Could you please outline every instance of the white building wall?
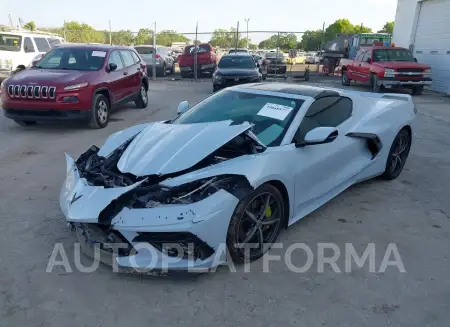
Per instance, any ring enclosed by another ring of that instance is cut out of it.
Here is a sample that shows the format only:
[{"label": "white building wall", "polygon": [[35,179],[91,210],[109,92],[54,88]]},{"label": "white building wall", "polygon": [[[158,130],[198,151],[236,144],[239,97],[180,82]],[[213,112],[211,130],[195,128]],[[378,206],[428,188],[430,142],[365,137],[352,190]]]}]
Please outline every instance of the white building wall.
[{"label": "white building wall", "polygon": [[411,37],[416,15],[417,5],[420,0],[398,0],[393,35],[393,42],[398,46],[406,48],[410,48]]}]

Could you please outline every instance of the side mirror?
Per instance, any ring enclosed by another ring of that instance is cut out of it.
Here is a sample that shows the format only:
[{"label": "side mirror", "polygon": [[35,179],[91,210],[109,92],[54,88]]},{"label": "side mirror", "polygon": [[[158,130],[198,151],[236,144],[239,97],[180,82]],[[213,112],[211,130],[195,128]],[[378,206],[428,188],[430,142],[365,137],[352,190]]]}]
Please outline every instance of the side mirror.
[{"label": "side mirror", "polygon": [[178,106],[177,110],[177,114],[180,115],[187,111],[189,108],[189,103],[186,101],[181,102]]},{"label": "side mirror", "polygon": [[258,62],[256,65],[257,68],[260,68],[260,64]]},{"label": "side mirror", "polygon": [[109,63],[108,66],[108,72],[112,72],[116,70],[117,69],[117,65],[114,63]]},{"label": "side mirror", "polygon": [[303,147],[311,145],[324,144],[333,142],[338,136],[338,130],[334,127],[317,127],[308,132],[305,137],[305,140],[295,144],[296,147]]},{"label": "side mirror", "polygon": [[369,64],[372,64],[372,58],[368,58],[367,61]]},{"label": "side mirror", "polygon": [[414,62],[418,62],[417,58],[414,58]]}]

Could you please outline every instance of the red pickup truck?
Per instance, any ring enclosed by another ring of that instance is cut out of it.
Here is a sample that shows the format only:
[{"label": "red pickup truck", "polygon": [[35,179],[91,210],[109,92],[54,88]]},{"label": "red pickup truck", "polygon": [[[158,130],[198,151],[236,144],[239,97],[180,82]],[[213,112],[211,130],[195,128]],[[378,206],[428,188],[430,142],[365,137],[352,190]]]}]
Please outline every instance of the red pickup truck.
[{"label": "red pickup truck", "polygon": [[215,72],[217,64],[217,56],[214,51],[213,47],[209,43],[199,44],[196,49],[194,45],[186,46],[184,50],[183,54],[178,57],[178,62],[182,78],[191,76],[194,72],[194,56],[197,51],[197,71],[199,75],[205,72],[212,74]]},{"label": "red pickup truck", "polygon": [[383,88],[399,87],[410,88],[415,96],[423,93],[424,85],[432,85],[431,68],[427,65],[418,63],[409,50],[404,48],[397,47],[375,46],[361,48],[358,52],[354,60],[342,59],[340,63],[342,76],[342,84],[349,87],[351,80],[371,85],[373,92],[379,92]]}]

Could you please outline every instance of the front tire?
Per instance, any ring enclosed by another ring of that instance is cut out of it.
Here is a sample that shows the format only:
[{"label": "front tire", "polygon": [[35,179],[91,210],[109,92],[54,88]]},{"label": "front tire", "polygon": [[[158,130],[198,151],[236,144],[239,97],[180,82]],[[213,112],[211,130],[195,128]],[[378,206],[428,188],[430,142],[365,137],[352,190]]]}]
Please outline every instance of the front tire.
[{"label": "front tire", "polygon": [[106,127],[108,125],[110,112],[110,107],[109,100],[102,94],[95,94],[93,101],[93,106],[91,112],[91,118],[89,122],[89,127],[99,129]]},{"label": "front tire", "polygon": [[232,260],[236,263],[242,263],[255,261],[264,255],[271,247],[278,237],[287,208],[285,208],[283,198],[279,190],[270,184],[263,184],[240,201],[235,210],[231,218],[227,234],[227,246]]},{"label": "front tire", "polygon": [[414,86],[412,89],[412,94],[415,95],[422,95],[424,90],[424,86]]},{"label": "front tire", "polygon": [[393,180],[397,178],[401,173],[403,169],[410,151],[411,143],[411,134],[408,128],[403,128],[397,135],[392,143],[386,164],[386,167],[382,177],[387,180]]},{"label": "front tire", "polygon": [[378,83],[378,76],[376,74],[372,74],[371,77],[371,91],[374,93],[380,93],[381,89],[381,87]]}]

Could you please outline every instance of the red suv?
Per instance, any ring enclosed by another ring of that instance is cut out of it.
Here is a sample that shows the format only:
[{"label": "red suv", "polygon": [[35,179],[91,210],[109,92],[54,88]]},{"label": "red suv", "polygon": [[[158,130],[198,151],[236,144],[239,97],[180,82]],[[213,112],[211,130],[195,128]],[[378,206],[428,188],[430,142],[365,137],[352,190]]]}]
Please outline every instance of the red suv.
[{"label": "red suv", "polygon": [[132,48],[126,47],[103,45],[81,45],[65,44],[53,49],[31,67],[16,74],[3,81],[0,90],[0,95],[5,116],[24,126],[34,125],[37,121],[50,120],[78,120],[87,122],[92,128],[102,128],[107,125],[112,108],[119,104],[134,101],[138,108],[146,108],[148,101],[148,78],[146,74],[146,65],[139,55]]}]

